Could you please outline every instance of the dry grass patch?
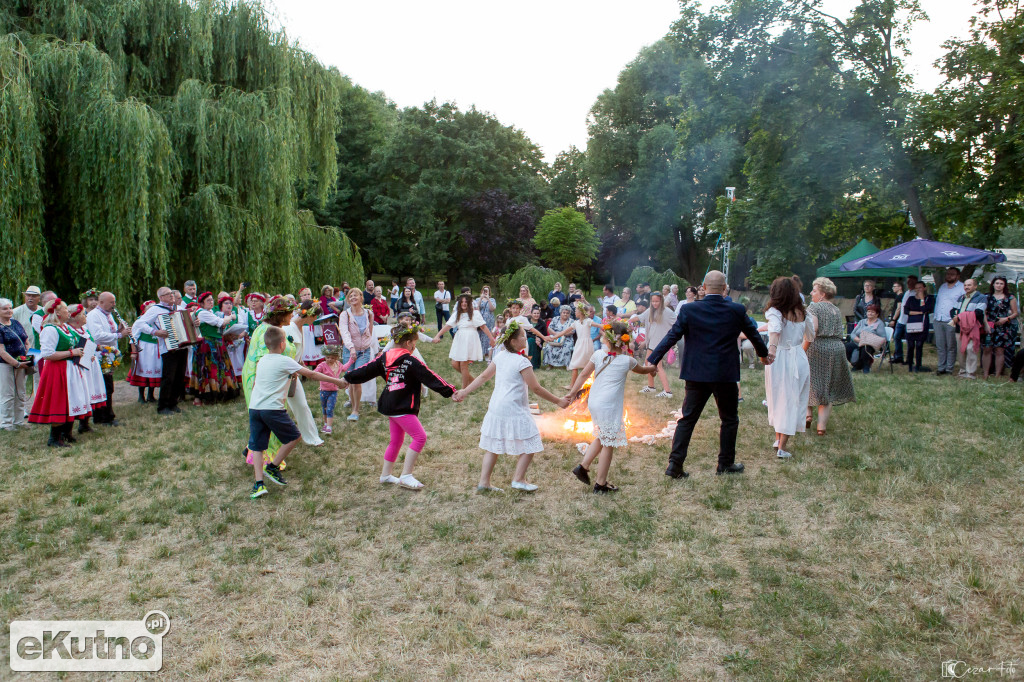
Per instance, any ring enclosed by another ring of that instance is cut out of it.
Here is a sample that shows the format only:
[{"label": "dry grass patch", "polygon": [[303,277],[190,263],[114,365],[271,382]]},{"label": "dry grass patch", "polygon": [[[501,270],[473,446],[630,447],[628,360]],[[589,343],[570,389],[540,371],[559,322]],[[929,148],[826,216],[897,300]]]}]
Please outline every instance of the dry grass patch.
[{"label": "dry grass patch", "polygon": [[[167,420],[132,402],[118,408],[124,428],[86,436],[69,452],[46,449],[41,429],[5,437],[0,446],[5,471],[0,484],[0,621],[28,618],[136,618],[153,608],[171,615],[163,675],[179,679],[846,679],[936,679],[942,659],[957,658],[982,666],[1020,659],[1024,630],[1020,440],[1024,433],[1019,387],[886,373],[855,376],[859,403],[838,408],[828,437],[798,436],[791,462],[775,461],[765,415],[761,371],[744,370],[739,457],[748,467],[744,477],[716,477],[717,420],[711,407],[695,433],[686,482],[663,476],[670,442],[631,446],[614,461],[611,479],[623,489],[617,496],[595,497],[567,473],[579,458],[571,440],[550,440],[530,471],[538,494],[475,495],[480,455],[476,445],[489,394],[485,389],[459,407],[432,395],[421,415],[430,438],[416,471],[428,488],[418,494],[379,486],[376,479],[388,434],[383,417],[373,414],[341,427],[322,448],[300,447],[290,460],[290,485],[254,503],[247,498],[251,475],[240,454],[247,435],[242,403],[194,409]],[[640,378],[630,382],[627,405],[657,431],[680,404],[637,394]],[[424,348],[429,364],[450,377],[444,345]],[[568,380],[564,373],[540,372],[542,382],[557,393]],[[499,459],[494,484],[506,487],[514,461]]]}]

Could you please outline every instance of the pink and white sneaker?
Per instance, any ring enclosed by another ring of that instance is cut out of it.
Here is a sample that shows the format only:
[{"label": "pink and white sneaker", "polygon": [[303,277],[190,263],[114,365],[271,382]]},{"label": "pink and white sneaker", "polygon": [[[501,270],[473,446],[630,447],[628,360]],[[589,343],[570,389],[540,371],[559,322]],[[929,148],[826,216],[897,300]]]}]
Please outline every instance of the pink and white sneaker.
[{"label": "pink and white sneaker", "polygon": [[324,425],[321,430],[322,433],[327,434],[331,434],[332,432],[332,427],[327,425]]}]

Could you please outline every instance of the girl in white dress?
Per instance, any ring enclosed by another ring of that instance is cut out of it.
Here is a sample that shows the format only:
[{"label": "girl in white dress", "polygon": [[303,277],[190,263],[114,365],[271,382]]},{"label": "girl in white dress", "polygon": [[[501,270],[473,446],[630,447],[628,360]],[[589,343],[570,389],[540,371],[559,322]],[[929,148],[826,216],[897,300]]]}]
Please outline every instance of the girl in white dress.
[{"label": "girl in white dress", "polygon": [[782,459],[790,458],[791,454],[787,449],[789,437],[806,430],[805,418],[809,395],[810,383],[809,365],[803,345],[804,341],[813,341],[815,332],[812,325],[806,318],[804,307],[799,296],[799,291],[790,277],[779,277],[771,284],[769,306],[765,313],[769,338],[769,359],[774,361],[765,367],[765,383],[769,424],[775,428],[777,456]]},{"label": "girl in white dress", "polygon": [[578,319],[572,324],[576,339],[568,367],[572,372],[570,387],[575,384],[580,370],[584,369],[590,361],[594,351],[594,345],[591,339],[591,329],[594,323],[593,316],[595,308],[590,305],[577,304]]},{"label": "girl in white dress", "polygon": [[455,400],[459,402],[494,376],[495,384],[481,429],[479,446],[484,452],[480,479],[477,490],[501,492],[500,488],[492,487],[490,479],[499,454],[518,456],[517,465],[512,479],[511,488],[525,492],[534,492],[539,486],[525,482],[525,476],[534,454],[543,450],[540,431],[530,412],[528,395],[531,390],[538,396],[563,408],[569,404],[566,398],[559,399],[541,386],[537,380],[530,361],[525,355],[527,341],[525,329],[513,320],[507,324],[495,350],[494,359],[482,373],[465,388],[456,393]]},{"label": "girl in white dress", "polygon": [[[292,414],[293,420],[300,433],[303,443],[312,446],[318,446],[324,443],[323,439],[319,436],[318,429],[307,400],[304,388],[300,382],[293,395],[286,397],[287,405]],[[286,335],[292,342],[295,348],[295,360],[299,361],[303,354],[303,339],[300,329],[301,315],[282,327]],[[308,316],[314,318],[320,314],[318,309]]]},{"label": "girl in white dress", "polygon": [[473,307],[473,298],[468,294],[462,294],[456,299],[455,311],[433,339],[434,342],[440,341],[448,330],[454,328],[456,332],[452,344],[449,355],[453,369],[461,374],[462,388],[466,388],[473,380],[469,370],[470,364],[484,359],[478,330],[483,331],[493,344],[494,339],[480,312]]},{"label": "girl in white dress", "polygon": [[594,459],[598,458],[598,468],[593,488],[594,493],[605,493],[617,491],[617,487],[608,482],[607,477],[615,448],[628,445],[623,420],[625,383],[630,371],[640,374],[652,375],[657,372],[656,366],[642,365],[627,351],[633,339],[626,322],[616,321],[603,325],[602,348],[594,352],[592,358],[583,369],[570,391],[569,396],[576,396],[589,376],[594,373],[595,377],[588,396],[588,406],[594,429],[594,438],[584,454],[583,461],[571,472],[581,481],[590,486],[589,467]]}]

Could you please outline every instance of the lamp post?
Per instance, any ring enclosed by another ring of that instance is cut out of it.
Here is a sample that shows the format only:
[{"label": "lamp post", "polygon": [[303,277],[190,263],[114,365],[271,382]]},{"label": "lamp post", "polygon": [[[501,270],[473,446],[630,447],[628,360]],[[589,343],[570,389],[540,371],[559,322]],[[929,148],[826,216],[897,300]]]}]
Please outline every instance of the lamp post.
[{"label": "lamp post", "polygon": [[[723,272],[727,285],[729,284],[730,268],[730,260],[731,242],[726,240],[723,246]],[[725,187],[728,201],[726,209],[726,221],[728,218],[730,205],[735,199],[735,187]]]}]

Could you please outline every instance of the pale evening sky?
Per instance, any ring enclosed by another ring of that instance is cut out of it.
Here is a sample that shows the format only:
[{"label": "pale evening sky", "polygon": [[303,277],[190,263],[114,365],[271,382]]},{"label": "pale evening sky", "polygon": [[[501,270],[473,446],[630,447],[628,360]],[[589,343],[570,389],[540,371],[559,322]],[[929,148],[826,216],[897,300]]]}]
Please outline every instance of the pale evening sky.
[{"label": "pale evening sky", "polygon": [[[382,91],[400,107],[420,105],[429,100],[454,101],[463,110],[473,105],[524,131],[539,146],[548,162],[571,145],[586,148],[586,115],[601,91],[615,85],[618,73],[644,47],[664,36],[679,13],[675,0],[523,0],[513,4],[462,0],[364,2],[317,0],[277,0],[276,15],[292,39],[369,90]],[[919,24],[912,36],[909,66],[920,89],[931,90],[942,81],[932,63],[943,54],[942,43],[951,37],[965,36],[974,7],[970,0],[920,0],[931,21]],[[825,7],[844,16],[855,0],[826,0]]]}]

